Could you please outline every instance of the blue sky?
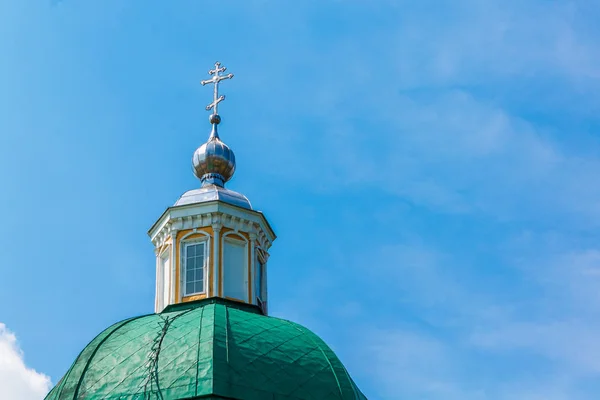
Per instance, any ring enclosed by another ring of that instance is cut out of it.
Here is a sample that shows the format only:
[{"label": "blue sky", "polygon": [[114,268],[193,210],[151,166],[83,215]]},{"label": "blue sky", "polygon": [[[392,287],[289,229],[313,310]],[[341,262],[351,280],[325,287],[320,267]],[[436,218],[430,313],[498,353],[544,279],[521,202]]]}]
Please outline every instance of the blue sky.
[{"label": "blue sky", "polygon": [[221,138],[236,151],[238,170],[228,187],[246,194],[256,208],[265,212],[278,236],[268,265],[271,314],[301,322],[319,334],[334,349],[369,399],[595,399],[600,388],[600,182],[600,24],[600,7],[593,1],[508,0],[368,1],[154,1],[8,0],[0,2],[0,168],[3,258],[0,270],[0,341],[26,363],[17,367],[35,381],[37,397],[47,383],[35,371],[57,382],[79,352],[100,331],[117,320],[154,310],[154,253],[145,231],[180,194],[199,185],[190,170],[191,155],[210,133],[204,106],[210,101],[211,91],[198,85],[216,59],[222,61],[236,77],[223,85]]}]

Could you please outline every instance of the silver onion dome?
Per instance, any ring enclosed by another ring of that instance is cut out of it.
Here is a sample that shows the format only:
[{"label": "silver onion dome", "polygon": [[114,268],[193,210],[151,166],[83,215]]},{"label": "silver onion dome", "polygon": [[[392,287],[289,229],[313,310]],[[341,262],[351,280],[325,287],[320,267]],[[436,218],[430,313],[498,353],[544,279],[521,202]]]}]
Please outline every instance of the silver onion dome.
[{"label": "silver onion dome", "polygon": [[214,184],[222,187],[234,174],[236,165],[234,152],[223,142],[220,139],[217,132],[217,124],[214,117],[219,115],[211,115],[211,121],[214,125],[208,141],[200,146],[194,153],[192,159],[192,165],[195,176],[201,180],[202,185]]}]

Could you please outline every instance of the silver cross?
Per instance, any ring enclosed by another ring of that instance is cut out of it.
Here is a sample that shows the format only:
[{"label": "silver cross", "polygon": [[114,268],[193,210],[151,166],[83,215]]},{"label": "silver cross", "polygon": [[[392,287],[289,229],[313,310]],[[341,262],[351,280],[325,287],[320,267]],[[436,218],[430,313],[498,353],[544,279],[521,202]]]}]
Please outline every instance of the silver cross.
[{"label": "silver cross", "polygon": [[202,80],[201,83],[203,86],[207,84],[214,83],[214,93],[213,102],[206,106],[206,110],[210,110],[213,109],[213,114],[218,115],[217,108],[218,110],[218,104],[225,99],[224,95],[219,96],[218,91],[218,86],[220,81],[233,78],[233,74],[230,73],[226,75],[220,75],[220,73],[226,71],[226,67],[221,67],[221,62],[215,62],[215,69],[207,71],[211,76],[212,74],[212,78],[207,80]]}]

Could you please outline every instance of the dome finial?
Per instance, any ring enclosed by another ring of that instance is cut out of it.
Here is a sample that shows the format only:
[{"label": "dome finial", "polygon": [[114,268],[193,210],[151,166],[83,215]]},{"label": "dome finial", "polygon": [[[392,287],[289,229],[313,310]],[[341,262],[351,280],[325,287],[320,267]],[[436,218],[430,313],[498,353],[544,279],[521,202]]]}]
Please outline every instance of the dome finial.
[{"label": "dome finial", "polygon": [[214,83],[213,102],[206,106],[206,110],[213,111],[209,118],[212,128],[208,141],[197,149],[193,155],[192,164],[194,173],[200,180],[203,187],[211,184],[223,187],[225,183],[231,178],[235,170],[235,157],[233,151],[224,143],[220,140],[217,129],[217,125],[222,121],[218,113],[218,104],[225,99],[224,95],[219,95],[218,89],[219,83],[223,80],[233,78],[233,74],[221,75],[219,74],[226,71],[226,67],[222,66],[220,62],[215,62],[215,68],[208,71],[209,75],[213,76],[209,79],[200,81],[202,85]]},{"label": "dome finial", "polygon": [[209,120],[213,127],[210,137],[218,137],[217,129],[217,125],[220,123],[221,119],[218,113],[218,104],[225,99],[224,95],[219,96],[218,89],[220,81],[233,78],[234,75],[230,73],[226,75],[220,75],[221,72],[225,72],[227,68],[221,65],[221,63],[217,61],[215,64],[215,68],[208,71],[209,75],[212,75],[212,78],[207,80],[202,80],[201,83],[203,86],[207,84],[214,84],[213,102],[206,106],[206,110],[210,111],[212,108],[213,112],[210,116]]}]

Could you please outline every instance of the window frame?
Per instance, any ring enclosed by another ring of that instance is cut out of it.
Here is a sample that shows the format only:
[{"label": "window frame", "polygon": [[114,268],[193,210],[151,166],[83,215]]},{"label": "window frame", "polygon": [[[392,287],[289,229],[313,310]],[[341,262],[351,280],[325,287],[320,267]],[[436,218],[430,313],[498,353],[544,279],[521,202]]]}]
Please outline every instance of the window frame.
[{"label": "window frame", "polygon": [[[236,301],[240,301],[248,303],[251,296],[248,289],[248,283],[250,266],[248,258],[248,250],[250,243],[246,238],[235,231],[225,233],[222,238],[222,247],[221,254],[222,258],[221,262],[223,267],[221,279],[222,294],[224,298]],[[227,243],[237,246],[243,247],[244,262],[243,269],[243,281],[245,296],[242,298],[228,296],[226,289],[226,281],[229,276],[227,274],[227,267],[226,263],[227,259],[226,255]]]},{"label": "window frame", "polygon": [[[181,246],[181,266],[180,273],[182,274],[181,285],[181,297],[187,297],[199,295],[207,293],[207,277],[208,255],[208,240],[204,239],[195,240],[182,241]],[[203,280],[202,291],[189,293],[187,291],[187,248],[194,245],[198,245],[203,244],[203,264],[202,262]]]}]

